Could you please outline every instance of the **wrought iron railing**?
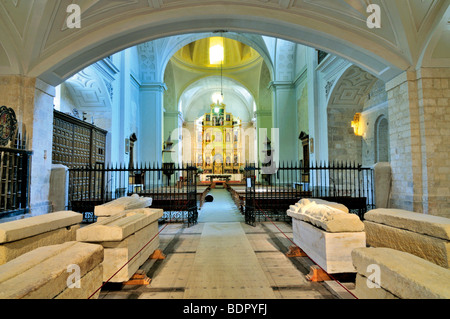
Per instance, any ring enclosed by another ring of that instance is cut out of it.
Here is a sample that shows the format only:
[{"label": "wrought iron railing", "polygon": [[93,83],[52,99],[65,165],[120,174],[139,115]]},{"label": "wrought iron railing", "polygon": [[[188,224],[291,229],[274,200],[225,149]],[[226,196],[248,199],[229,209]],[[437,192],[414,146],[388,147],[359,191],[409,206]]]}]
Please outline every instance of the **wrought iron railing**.
[{"label": "wrought iron railing", "polygon": [[319,198],[344,204],[348,207],[350,212],[357,214],[362,219],[366,211],[374,207],[374,196],[373,169],[354,163],[333,162],[329,163],[314,163],[306,166],[301,162],[280,163],[277,168],[259,167],[252,165],[245,166],[245,176],[246,180],[244,213],[246,214],[246,221],[251,224],[256,220],[271,218],[282,220],[290,220],[286,213],[288,208],[303,198]]},{"label": "wrought iron railing", "polygon": [[129,196],[133,194],[152,198],[152,207],[164,209],[163,219],[171,221],[187,221],[190,225],[197,222],[197,206],[202,190],[197,191],[197,168],[189,164],[179,165],[172,163],[164,163],[160,165],[136,165],[132,167],[98,164],[93,166],[75,167],[69,169],[69,205],[68,209],[83,213],[93,213],[96,206],[124,196]]}]

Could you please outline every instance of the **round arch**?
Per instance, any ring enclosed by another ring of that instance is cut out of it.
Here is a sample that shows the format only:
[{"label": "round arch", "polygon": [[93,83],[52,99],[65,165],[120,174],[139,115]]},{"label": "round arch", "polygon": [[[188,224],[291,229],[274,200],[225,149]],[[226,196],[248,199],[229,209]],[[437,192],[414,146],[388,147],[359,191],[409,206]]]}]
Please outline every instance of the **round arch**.
[{"label": "round arch", "polygon": [[353,65],[347,68],[336,81],[329,96],[326,112],[326,125],[328,133],[323,137],[327,139],[328,151],[328,159],[332,161],[345,161],[350,160],[361,164],[362,160],[361,154],[362,148],[361,137],[356,135],[350,125],[356,113],[362,112],[363,108],[363,100],[366,94],[378,79],[372,75],[358,67]]},{"label": "round arch", "polygon": [[[347,22],[324,15],[310,16],[302,10],[284,10],[262,2],[259,6],[243,3],[219,3],[204,4],[199,10],[199,3],[192,1],[173,5],[162,10],[147,10],[124,12],[110,10],[112,14],[97,21],[85,20],[85,26],[78,30],[69,30],[66,37],[52,43],[47,39],[44,52],[37,60],[32,63],[26,72],[28,76],[40,78],[49,84],[56,85],[98,60],[129,47],[152,40],[176,35],[223,30],[231,32],[261,34],[291,41],[320,49],[344,58],[365,70],[385,80],[390,79],[410,66],[410,62],[400,51],[388,45],[372,33],[360,19],[352,20],[356,28],[349,28]],[[90,18],[94,19],[96,14],[92,13]]]},{"label": "round arch", "polygon": [[[206,33],[198,33],[186,35],[182,35],[169,38],[165,47],[167,48],[161,61],[161,73],[159,81],[163,82],[163,78],[167,65],[174,54],[179,50],[190,43],[202,39],[210,37],[218,36],[218,33],[210,32]],[[273,63],[266,45],[261,35],[251,34],[242,34],[231,32],[224,32],[219,35],[221,36],[241,42],[251,47],[259,53],[268,67],[272,80],[273,78]]]},{"label": "round arch", "polygon": [[376,119],[375,124],[374,131],[375,129],[374,135],[375,143],[374,148],[375,154],[374,163],[381,162],[389,162],[390,158],[389,145],[389,125],[388,120],[384,114],[382,114]]},{"label": "round arch", "polygon": [[[192,83],[185,88],[178,101],[178,111],[182,114],[184,118],[191,121],[208,111],[208,109],[204,109],[205,105],[208,106],[212,103],[211,96],[212,93],[218,90],[220,91],[220,76],[209,76],[200,79]],[[244,120],[250,121],[252,117],[253,111],[254,96],[251,93],[244,85],[231,78],[225,77],[223,79],[225,100],[223,101],[227,106],[227,112],[230,112]],[[190,109],[195,107],[195,110]]]}]

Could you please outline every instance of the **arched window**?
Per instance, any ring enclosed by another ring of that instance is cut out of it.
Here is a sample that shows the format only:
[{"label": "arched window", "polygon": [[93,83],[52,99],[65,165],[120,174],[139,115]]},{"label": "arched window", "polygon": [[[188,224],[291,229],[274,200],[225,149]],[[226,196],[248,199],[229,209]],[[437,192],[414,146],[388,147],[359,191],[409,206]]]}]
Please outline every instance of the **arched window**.
[{"label": "arched window", "polygon": [[389,162],[389,128],[388,121],[384,115],[381,115],[377,120],[375,124],[375,162]]}]

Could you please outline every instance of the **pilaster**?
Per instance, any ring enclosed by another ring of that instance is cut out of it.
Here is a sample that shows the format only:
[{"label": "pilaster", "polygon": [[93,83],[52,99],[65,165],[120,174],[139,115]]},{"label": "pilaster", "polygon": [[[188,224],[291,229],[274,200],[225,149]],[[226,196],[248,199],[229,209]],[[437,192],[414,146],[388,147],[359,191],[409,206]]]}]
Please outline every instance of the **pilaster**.
[{"label": "pilaster", "polygon": [[[272,112],[272,127],[279,130],[279,142],[278,140],[279,158],[280,161],[293,161],[297,159],[298,151],[297,115],[296,96],[295,87],[293,83],[289,81],[272,81],[269,86],[273,91],[274,100]],[[272,146],[277,147],[277,141],[272,140]]]},{"label": "pilaster", "polygon": [[143,141],[140,145],[140,162],[156,164],[162,164],[163,131],[163,125],[164,121],[163,112],[163,101],[164,91],[167,89],[165,84],[160,82],[156,82],[152,83],[146,83],[140,86],[140,124],[139,139]]},{"label": "pilaster", "polygon": [[391,162],[393,178],[393,185],[391,197],[391,207],[401,208],[421,213],[450,217],[450,201],[448,195],[450,191],[450,160],[448,156],[450,149],[450,110],[449,105],[450,91],[449,86],[450,68],[423,68],[418,70],[405,72],[390,81],[386,85],[386,90],[388,94]]}]

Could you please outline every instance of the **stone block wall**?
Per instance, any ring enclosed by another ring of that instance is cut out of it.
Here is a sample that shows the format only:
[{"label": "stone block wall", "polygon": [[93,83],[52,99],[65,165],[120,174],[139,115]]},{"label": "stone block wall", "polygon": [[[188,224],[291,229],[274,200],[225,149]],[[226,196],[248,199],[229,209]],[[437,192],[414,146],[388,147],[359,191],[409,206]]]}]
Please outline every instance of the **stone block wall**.
[{"label": "stone block wall", "polygon": [[449,85],[450,79],[450,68],[424,68],[419,70],[417,74],[418,80],[419,125],[421,138],[423,195],[424,211],[434,215],[438,215],[450,218],[450,109],[450,89]]},{"label": "stone block wall", "polygon": [[403,73],[386,84],[386,90],[388,94],[390,138],[390,152],[393,180],[393,186],[391,200],[391,206],[421,213],[450,217],[450,202],[449,198],[450,190],[450,160],[448,156],[450,149],[450,111],[449,104],[450,90],[448,84],[450,76],[450,68],[422,68],[416,72],[410,71]]},{"label": "stone block wall", "polygon": [[390,138],[390,155],[393,178],[391,201],[391,207],[395,207],[413,211],[422,212],[421,205],[421,189],[417,189],[421,183],[421,170],[418,121],[417,87],[415,84],[415,72],[406,72],[392,80],[386,84],[386,90],[388,94]]}]

